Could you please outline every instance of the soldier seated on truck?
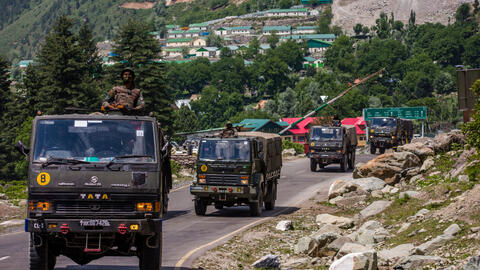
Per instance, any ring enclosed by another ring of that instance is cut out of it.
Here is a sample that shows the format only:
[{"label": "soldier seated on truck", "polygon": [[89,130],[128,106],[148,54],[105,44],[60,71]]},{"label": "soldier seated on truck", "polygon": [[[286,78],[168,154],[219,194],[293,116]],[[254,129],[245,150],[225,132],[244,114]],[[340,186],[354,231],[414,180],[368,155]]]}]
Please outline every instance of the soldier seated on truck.
[{"label": "soldier seated on truck", "polygon": [[107,110],[120,110],[124,112],[134,112],[138,113],[142,111],[145,107],[145,103],[140,89],[136,88],[135,87],[134,79],[135,77],[134,71],[130,68],[126,68],[122,70],[121,74],[123,85],[113,87],[107,94],[102,105],[102,111]]},{"label": "soldier seated on truck", "polygon": [[234,128],[232,123],[229,120],[226,124],[226,126],[222,131],[220,134],[220,137],[225,138],[234,137],[238,135],[236,128]]}]

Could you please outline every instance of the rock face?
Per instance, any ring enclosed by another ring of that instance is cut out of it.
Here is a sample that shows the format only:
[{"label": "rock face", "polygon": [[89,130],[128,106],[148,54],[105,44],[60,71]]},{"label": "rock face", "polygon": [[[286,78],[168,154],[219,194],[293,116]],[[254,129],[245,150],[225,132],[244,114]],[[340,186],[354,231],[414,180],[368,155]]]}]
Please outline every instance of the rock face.
[{"label": "rock face", "polygon": [[422,266],[426,264],[437,263],[441,262],[442,260],[440,257],[436,256],[429,256],[414,255],[406,257],[405,257],[393,268],[397,270],[418,269],[423,269]]},{"label": "rock face", "polygon": [[330,266],[329,270],[377,270],[377,256],[375,252],[365,252],[363,253],[354,253],[348,254],[336,261]]},{"label": "rock face", "polygon": [[343,180],[337,180],[333,182],[329,189],[328,195],[328,199],[331,199],[353,191],[356,191],[359,187],[359,186],[351,182],[347,182]]},{"label": "rock face", "polygon": [[279,259],[277,255],[267,255],[256,261],[252,264],[253,267],[258,268],[275,269],[279,269],[280,265]]},{"label": "rock face", "polygon": [[376,201],[371,204],[366,208],[361,211],[360,214],[363,218],[367,218],[374,215],[378,214],[382,212],[388,207],[390,206],[392,202],[391,201],[387,201],[379,200],[381,201]]},{"label": "rock face", "polygon": [[410,152],[395,152],[381,155],[374,159],[369,161],[364,165],[359,168],[357,174],[353,177],[375,177],[379,178],[383,180],[388,184],[392,185],[398,182],[401,178],[401,173],[406,169],[414,167],[418,167],[422,164],[420,158],[416,155]]},{"label": "rock face", "polygon": [[[355,243],[353,243],[347,242],[341,247],[336,256],[336,258],[340,258],[348,254],[353,253],[373,253],[376,251],[371,248]],[[376,258],[376,253],[375,256]]]},{"label": "rock face", "polygon": [[425,172],[427,171],[434,166],[434,161],[433,157],[430,157],[426,159],[423,163],[420,169],[421,172]]},{"label": "rock face", "polygon": [[321,214],[316,216],[316,223],[320,225],[326,224],[335,225],[341,228],[347,229],[353,227],[353,220],[349,218],[343,217],[339,217],[328,214]]},{"label": "rock face", "polygon": [[475,257],[471,257],[465,265],[464,264],[463,270],[480,270],[480,256],[473,256]]}]

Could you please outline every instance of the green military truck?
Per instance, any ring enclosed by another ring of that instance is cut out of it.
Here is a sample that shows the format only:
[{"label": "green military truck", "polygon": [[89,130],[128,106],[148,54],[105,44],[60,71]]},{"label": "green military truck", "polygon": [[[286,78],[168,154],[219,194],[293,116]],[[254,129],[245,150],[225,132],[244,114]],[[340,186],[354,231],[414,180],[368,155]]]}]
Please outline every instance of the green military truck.
[{"label": "green military truck", "polygon": [[63,255],[82,265],[104,256],[138,256],[140,269],[161,270],[162,236],[162,212],[166,211],[168,200],[167,196],[171,186],[171,174],[168,144],[157,121],[153,117],[112,115],[89,115],[72,114],[60,115],[38,116],[34,119],[31,140],[31,149],[26,148],[20,141],[16,146],[23,153],[27,155],[29,161],[28,178],[28,210],[25,222],[25,230],[30,233],[30,270],[53,269],[58,255]]},{"label": "green military truck", "polygon": [[196,176],[189,190],[194,197],[195,214],[204,216],[208,205],[213,204],[216,209],[221,209],[225,206],[248,205],[251,216],[260,216],[264,203],[266,211],[274,209],[277,192],[277,187],[282,165],[282,142],[280,136],[273,134],[257,132],[239,132],[238,136],[227,138],[216,137],[200,139],[199,152],[196,167]]},{"label": "green military truck", "polygon": [[377,149],[379,149],[380,154],[384,154],[386,149],[393,148],[396,152],[397,146],[405,144],[411,141],[413,137],[413,124],[411,120],[407,120],[394,117],[373,117],[370,122],[369,136],[368,140],[370,145],[370,150],[371,154],[375,154]]},{"label": "green military truck", "polygon": [[353,126],[313,126],[310,130],[309,142],[310,156],[310,168],[313,173],[317,170],[317,165],[322,169],[326,166],[335,163],[339,163],[341,172],[345,172],[347,168],[352,169],[355,165],[355,160],[357,141],[357,137],[356,128]]}]

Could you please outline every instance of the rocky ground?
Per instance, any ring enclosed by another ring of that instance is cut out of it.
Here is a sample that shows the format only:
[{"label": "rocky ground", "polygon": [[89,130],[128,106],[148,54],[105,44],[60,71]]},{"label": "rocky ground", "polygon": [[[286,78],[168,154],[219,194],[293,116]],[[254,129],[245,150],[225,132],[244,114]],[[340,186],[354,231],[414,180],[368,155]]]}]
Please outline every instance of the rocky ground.
[{"label": "rocky ground", "polygon": [[235,237],[229,242],[210,251],[195,262],[194,266],[203,269],[253,269],[257,268],[280,269],[470,269],[480,269],[480,211],[480,185],[476,176],[480,169],[477,152],[465,144],[463,135],[457,130],[446,134],[442,134],[433,139],[420,139],[399,148],[399,152],[381,155],[365,164],[357,164],[351,179],[334,181],[327,194],[320,193],[303,205],[299,211],[274,218]]}]

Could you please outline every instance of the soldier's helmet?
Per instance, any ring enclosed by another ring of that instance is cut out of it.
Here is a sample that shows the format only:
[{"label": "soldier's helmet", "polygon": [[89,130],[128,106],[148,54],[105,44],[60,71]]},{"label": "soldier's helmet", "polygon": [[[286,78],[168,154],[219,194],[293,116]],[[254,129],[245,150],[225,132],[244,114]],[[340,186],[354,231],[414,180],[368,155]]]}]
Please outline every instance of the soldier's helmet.
[{"label": "soldier's helmet", "polygon": [[228,127],[232,127],[232,125],[233,125],[231,121],[227,121],[226,126]]},{"label": "soldier's helmet", "polygon": [[135,77],[135,73],[133,69],[129,67],[127,67],[123,69],[122,70],[120,75],[123,76],[124,72],[128,71],[132,74],[133,80]]}]

